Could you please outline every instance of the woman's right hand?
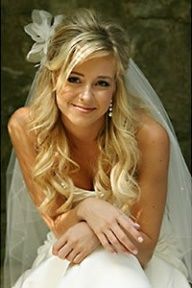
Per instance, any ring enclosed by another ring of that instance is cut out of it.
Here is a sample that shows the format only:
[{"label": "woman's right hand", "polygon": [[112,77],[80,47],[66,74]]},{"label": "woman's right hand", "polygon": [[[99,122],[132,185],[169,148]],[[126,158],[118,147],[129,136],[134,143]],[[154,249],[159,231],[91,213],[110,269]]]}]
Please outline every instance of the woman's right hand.
[{"label": "woman's right hand", "polygon": [[100,244],[100,242],[93,231],[91,229],[87,223],[82,221],[74,225],[67,230],[56,242],[53,246],[53,251],[52,249],[53,254],[57,256],[62,259],[66,259],[72,263],[77,264],[78,264],[82,261],[96,249]]},{"label": "woman's right hand", "polygon": [[79,218],[85,220],[98,237],[101,243],[106,250],[113,252],[132,252],[135,256],[138,252],[136,246],[133,242],[137,241],[139,243],[143,242],[142,234],[138,231],[139,225],[135,223],[126,215],[119,209],[115,207],[111,204],[103,200],[95,198],[87,198],[81,202],[78,206],[77,210],[77,214]]}]

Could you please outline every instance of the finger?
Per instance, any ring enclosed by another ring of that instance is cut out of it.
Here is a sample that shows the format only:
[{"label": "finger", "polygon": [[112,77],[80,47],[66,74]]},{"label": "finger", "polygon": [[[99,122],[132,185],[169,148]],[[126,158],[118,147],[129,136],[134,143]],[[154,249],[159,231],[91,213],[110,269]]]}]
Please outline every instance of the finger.
[{"label": "finger", "polygon": [[143,241],[142,233],[140,232],[134,227],[133,222],[130,218],[125,215],[121,215],[121,217],[118,217],[117,221],[121,226],[121,227],[125,229],[125,231],[127,231],[137,242],[142,243]]},{"label": "finger", "polygon": [[87,255],[83,254],[84,253],[80,253],[76,255],[73,260],[73,263],[78,264],[82,262],[85,258]]},{"label": "finger", "polygon": [[140,224],[135,221],[137,220],[130,218],[133,216],[129,216],[129,217],[124,213],[120,210],[120,212],[121,216],[125,218],[127,220],[132,224],[134,228],[139,229],[140,228]]},{"label": "finger", "polygon": [[71,250],[71,251],[65,258],[72,263],[73,263],[75,258],[76,258],[79,253],[80,252],[75,249]]},{"label": "finger", "polygon": [[123,245],[125,251],[122,252],[124,252],[129,251],[135,255],[138,253],[136,246],[132,242],[122,229],[118,226],[118,224],[115,225],[114,224],[112,228],[111,228],[113,232],[117,238],[119,242]]},{"label": "finger", "polygon": [[62,247],[58,252],[58,257],[62,259],[65,259],[66,257],[72,250],[73,249],[72,246],[67,243],[67,244]]},{"label": "finger", "polygon": [[117,252],[113,249],[113,248],[111,244],[109,242],[106,236],[102,233],[101,233],[96,236],[99,238],[100,242],[105,249],[110,252],[115,253]]},{"label": "finger", "polygon": [[125,252],[127,251],[125,247],[122,245],[117,237],[118,236],[111,231],[112,230],[107,230],[105,233],[106,236],[109,242],[113,246],[114,250],[118,253]]},{"label": "finger", "polygon": [[133,227],[138,230],[140,228],[140,224],[139,224],[136,222],[134,222],[131,220]]},{"label": "finger", "polygon": [[136,222],[126,215],[125,215],[129,220],[131,224],[132,224],[134,228],[139,229],[140,228],[140,224]]},{"label": "finger", "polygon": [[52,252],[54,256],[55,255],[57,256],[60,249],[65,245],[66,245],[67,241],[67,239],[65,235],[62,236],[62,237],[58,239],[56,243],[55,242],[52,248]]}]

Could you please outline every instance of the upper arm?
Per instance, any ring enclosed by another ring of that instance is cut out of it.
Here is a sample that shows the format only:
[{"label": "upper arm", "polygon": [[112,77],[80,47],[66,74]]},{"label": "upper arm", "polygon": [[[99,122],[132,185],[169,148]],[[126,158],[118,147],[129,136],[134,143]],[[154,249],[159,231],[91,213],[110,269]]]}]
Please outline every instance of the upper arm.
[{"label": "upper arm", "polygon": [[29,130],[28,124],[29,120],[29,109],[26,107],[22,107],[15,111],[9,120],[8,125],[8,130],[11,140],[13,146],[17,156],[18,160],[23,164],[25,163],[27,167],[34,163],[35,157],[36,155],[34,147],[34,138],[32,135]]},{"label": "upper arm", "polygon": [[138,135],[138,142],[139,148],[141,152],[141,161],[139,166],[138,175],[138,183],[140,187],[141,191],[141,195],[139,200],[133,208],[133,214],[142,227],[142,231],[151,239],[155,245],[159,235],[166,200],[167,190],[168,175],[169,153],[169,138],[165,129],[157,123],[153,122],[144,126],[141,130]]},{"label": "upper arm", "polygon": [[[29,108],[25,107],[18,109],[11,117],[8,123],[8,129],[9,133],[17,158],[19,162],[24,179],[31,197],[33,201],[38,209],[45,198],[45,195],[41,188],[35,181],[32,174],[32,170],[35,164],[36,156],[36,152],[35,148],[36,138],[34,133],[29,130]],[[57,208],[63,203],[63,198],[58,193],[56,198],[55,196],[55,202],[50,205],[48,210],[44,212],[40,211],[41,216],[50,229],[56,234],[59,234],[63,229],[63,222],[61,226],[58,223],[60,218],[55,218]]]},{"label": "upper arm", "polygon": [[29,107],[22,107],[15,111],[9,120],[8,125],[8,130],[11,140],[14,149],[22,171],[23,176],[29,190],[31,196],[34,202],[37,207],[40,205],[44,198],[44,194],[38,186],[34,181],[32,175],[32,167],[34,166],[36,154],[35,147],[35,138],[34,134],[30,132],[28,124],[29,122]]}]

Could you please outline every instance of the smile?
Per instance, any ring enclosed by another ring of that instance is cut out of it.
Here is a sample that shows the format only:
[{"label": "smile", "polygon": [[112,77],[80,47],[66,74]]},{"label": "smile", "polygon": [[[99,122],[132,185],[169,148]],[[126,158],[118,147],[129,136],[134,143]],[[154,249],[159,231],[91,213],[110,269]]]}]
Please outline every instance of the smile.
[{"label": "smile", "polygon": [[91,107],[87,107],[74,104],[72,104],[73,107],[79,111],[87,113],[85,112],[91,112],[95,110],[97,108]]}]

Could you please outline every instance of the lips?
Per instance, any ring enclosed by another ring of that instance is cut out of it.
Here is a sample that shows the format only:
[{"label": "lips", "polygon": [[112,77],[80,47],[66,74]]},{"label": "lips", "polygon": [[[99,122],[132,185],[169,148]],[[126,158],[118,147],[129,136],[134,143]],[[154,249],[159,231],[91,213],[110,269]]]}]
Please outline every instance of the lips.
[{"label": "lips", "polygon": [[76,109],[83,112],[90,112],[95,110],[97,108],[93,107],[88,107],[75,104],[72,104],[73,108],[74,106],[75,108]]}]

